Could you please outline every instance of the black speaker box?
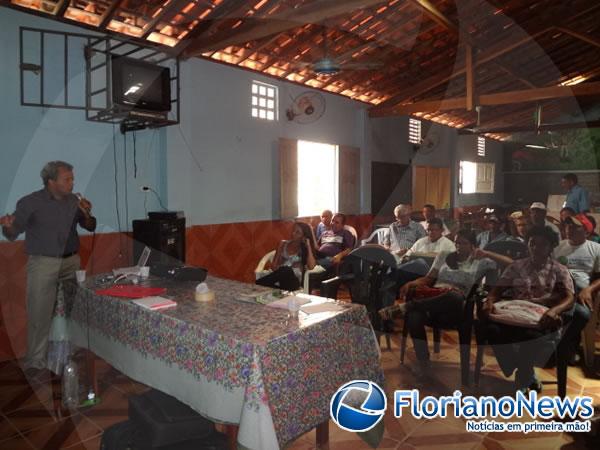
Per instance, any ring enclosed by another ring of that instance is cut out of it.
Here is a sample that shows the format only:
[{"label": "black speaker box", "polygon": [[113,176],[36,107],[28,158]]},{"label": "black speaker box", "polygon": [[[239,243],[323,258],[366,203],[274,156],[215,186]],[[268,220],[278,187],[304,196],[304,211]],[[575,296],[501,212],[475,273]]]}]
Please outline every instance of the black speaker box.
[{"label": "black speaker box", "polygon": [[133,257],[133,265],[138,260],[145,246],[149,246],[152,250],[147,265],[151,266],[157,264],[168,264],[173,265],[177,263],[185,263],[185,218],[176,218],[178,219],[160,220],[133,220],[132,225],[134,242]]}]

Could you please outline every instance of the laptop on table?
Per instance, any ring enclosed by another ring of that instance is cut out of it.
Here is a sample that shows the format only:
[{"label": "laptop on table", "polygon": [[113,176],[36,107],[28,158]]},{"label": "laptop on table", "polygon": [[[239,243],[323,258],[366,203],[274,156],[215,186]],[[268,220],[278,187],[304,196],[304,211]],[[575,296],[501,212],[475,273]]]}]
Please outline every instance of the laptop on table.
[{"label": "laptop on table", "polygon": [[150,247],[146,246],[142,252],[135,266],[125,267],[123,268],[113,269],[113,276],[132,275],[138,275],[140,271],[140,268],[147,265],[151,251]]}]

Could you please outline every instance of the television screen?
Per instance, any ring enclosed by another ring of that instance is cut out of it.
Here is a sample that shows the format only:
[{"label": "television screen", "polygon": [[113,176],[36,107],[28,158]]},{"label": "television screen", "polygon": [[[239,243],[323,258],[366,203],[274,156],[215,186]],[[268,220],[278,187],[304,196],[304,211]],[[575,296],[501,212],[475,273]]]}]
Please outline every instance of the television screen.
[{"label": "television screen", "polygon": [[130,109],[138,109],[165,112],[171,110],[170,78],[169,68],[143,61],[125,57],[113,55],[111,59],[112,65],[112,99],[114,104]]}]

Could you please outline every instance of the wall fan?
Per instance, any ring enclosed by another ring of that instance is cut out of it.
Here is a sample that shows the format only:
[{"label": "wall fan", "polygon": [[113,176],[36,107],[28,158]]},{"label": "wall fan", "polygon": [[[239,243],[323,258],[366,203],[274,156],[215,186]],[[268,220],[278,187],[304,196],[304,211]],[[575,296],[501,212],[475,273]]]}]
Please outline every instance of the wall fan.
[{"label": "wall fan", "polygon": [[[340,62],[339,59],[329,54],[328,47],[328,40],[325,28],[324,28],[322,41],[323,43],[323,52],[320,58],[312,62],[302,61],[297,61],[292,66],[303,69],[307,67],[311,69],[316,75],[329,76],[337,74],[342,70],[371,70],[380,68],[384,65],[380,62]],[[350,54],[353,52],[346,52],[346,54]]]},{"label": "wall fan", "polygon": [[292,99],[292,104],[286,111],[286,116],[289,121],[293,121],[302,124],[306,124],[314,122],[320,118],[324,114],[326,107],[325,99],[323,95],[317,92],[307,91]]},{"label": "wall fan", "polygon": [[422,137],[420,143],[413,146],[414,150],[418,153],[423,155],[432,153],[439,146],[441,138],[439,131],[432,129],[426,132],[424,137]]}]

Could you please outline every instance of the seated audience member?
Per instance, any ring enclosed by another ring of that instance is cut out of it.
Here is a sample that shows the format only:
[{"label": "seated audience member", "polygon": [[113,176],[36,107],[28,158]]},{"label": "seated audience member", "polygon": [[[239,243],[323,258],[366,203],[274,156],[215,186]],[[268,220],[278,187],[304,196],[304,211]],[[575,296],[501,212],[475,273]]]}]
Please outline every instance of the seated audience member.
[{"label": "seated audience member", "polygon": [[[385,318],[390,318],[394,310],[398,310],[402,313],[407,313],[407,326],[412,339],[419,366],[417,370],[423,374],[429,363],[429,353],[425,325],[428,321],[439,322],[446,324],[460,324],[463,317],[463,308],[466,298],[472,287],[488,273],[496,271],[496,263],[487,257],[479,258],[477,252],[485,253],[476,247],[476,241],[475,234],[468,230],[459,230],[455,238],[456,252],[444,251],[438,254],[430,270],[426,276],[419,278],[404,285],[401,290],[400,297],[410,300],[406,303],[382,309],[379,313]],[[413,288],[430,294],[423,298],[407,298],[406,294]],[[510,263],[510,259],[506,258],[505,264]]]},{"label": "seated audience member", "polygon": [[[434,205],[430,204],[423,205],[422,213],[424,220],[418,223],[425,229],[426,229],[428,221],[436,217],[436,209]],[[442,219],[443,227],[443,236],[447,236],[451,233]]]},{"label": "seated audience member", "polygon": [[510,241],[515,241],[523,243],[525,242],[525,238],[529,227],[529,223],[523,213],[518,211],[511,214],[509,218],[510,220],[511,235],[506,239]]},{"label": "seated audience member", "polygon": [[385,238],[383,245],[395,255],[399,257],[404,255],[413,245],[418,240],[426,236],[427,234],[424,228],[418,223],[412,220],[410,216],[412,211],[410,205],[404,204],[399,204],[394,209],[394,214],[397,221],[391,224],[388,232]]},{"label": "seated audience member", "polygon": [[[516,369],[515,382],[516,388],[522,391],[532,390],[541,391],[541,384],[535,376],[534,365],[545,363],[553,352],[552,339],[557,339],[556,332],[561,325],[561,315],[572,307],[574,290],[572,279],[566,267],[554,260],[551,256],[554,249],[558,244],[557,234],[550,228],[537,226],[530,229],[526,238],[530,256],[516,261],[507,267],[496,285],[479,310],[480,317],[484,322],[485,333],[493,349],[501,369],[506,376],[510,376]],[[503,324],[489,320],[491,315],[497,312],[494,305],[507,289],[511,289],[513,299],[526,300],[544,305],[548,307],[535,328]]]},{"label": "seated audience member", "polygon": [[533,202],[530,207],[530,219],[532,226],[542,227],[547,226],[551,228],[557,235],[560,241],[560,230],[546,218],[547,214],[547,210],[545,204],[541,202]]},{"label": "seated audience member", "polygon": [[561,238],[566,239],[565,225],[565,221],[567,217],[571,217],[576,215],[575,211],[572,208],[568,207],[563,207],[559,213]]},{"label": "seated audience member", "polygon": [[[428,236],[419,239],[405,254],[405,258],[415,258],[407,262],[400,263],[391,275],[396,285],[396,292],[407,283],[425,275],[429,272],[430,264],[425,259],[418,256],[430,257],[435,257],[442,252],[454,252],[456,249],[453,242],[442,235],[442,223],[440,219],[434,218],[428,224],[427,230]],[[382,301],[384,306],[390,306],[396,298],[384,298]]]},{"label": "seated audience member", "polygon": [[291,239],[281,241],[276,251],[271,267],[273,272],[257,280],[256,284],[264,286],[276,287],[287,290],[297,290],[301,285],[305,269],[312,269],[316,264],[314,253],[316,246],[313,233],[311,228],[308,224],[301,222],[295,222],[292,230]]},{"label": "seated audience member", "polygon": [[572,208],[568,207],[563,207],[560,211],[559,216],[561,223],[564,222],[567,217],[575,216],[576,215],[575,211]]},{"label": "seated audience member", "polygon": [[560,242],[553,254],[554,258],[560,263],[566,266],[571,274],[575,285],[576,301],[572,309],[562,314],[567,326],[562,338],[563,342],[568,346],[569,354],[575,355],[580,340],[581,332],[585,327],[591,316],[593,297],[600,288],[600,244],[586,239],[594,228],[585,215],[581,214],[565,219],[565,228],[567,239]]},{"label": "seated audience member", "polygon": [[438,218],[434,218],[429,221],[427,225],[427,236],[417,240],[409,250],[404,255],[408,257],[417,254],[437,254],[441,252],[447,251],[451,252],[455,251],[454,243],[449,239],[443,236],[443,224],[442,220]]},{"label": "seated audience member", "polygon": [[316,240],[318,241],[324,231],[331,229],[331,222],[333,215],[332,211],[328,210],[324,210],[321,214],[321,222],[317,225],[316,232]]},{"label": "seated audience member", "polygon": [[509,236],[503,229],[503,225],[499,218],[494,214],[490,214],[485,217],[485,226],[486,230],[482,232],[477,235],[477,246],[482,249],[486,247],[489,244],[493,242],[506,240]]},{"label": "seated audience member", "polygon": [[348,254],[353,248],[355,244],[355,239],[351,232],[345,229],[346,215],[339,213],[335,213],[332,218],[330,230],[325,230],[318,241],[317,259],[317,263],[328,270],[334,265],[338,265],[342,258]]},{"label": "seated audience member", "polygon": [[592,226],[592,230],[588,236],[587,239],[594,242],[599,243],[600,243],[600,235],[599,235],[595,232],[597,224],[595,219],[592,215],[588,214],[584,216],[588,219]]}]

